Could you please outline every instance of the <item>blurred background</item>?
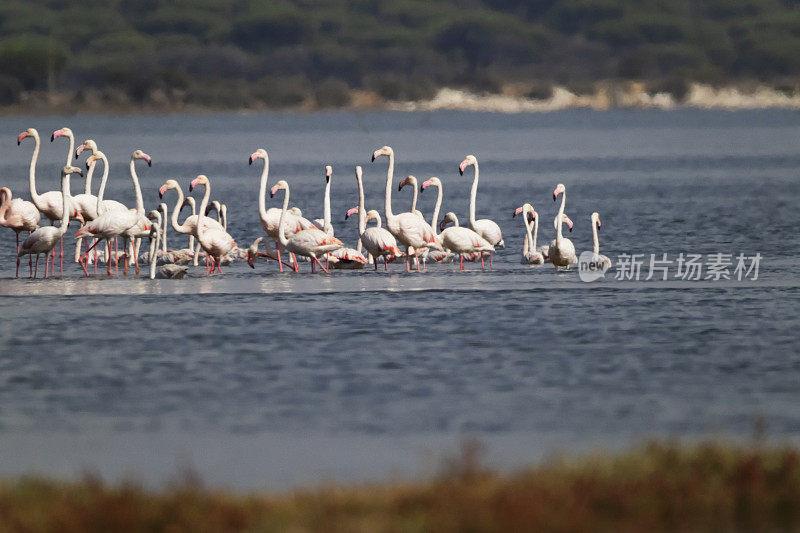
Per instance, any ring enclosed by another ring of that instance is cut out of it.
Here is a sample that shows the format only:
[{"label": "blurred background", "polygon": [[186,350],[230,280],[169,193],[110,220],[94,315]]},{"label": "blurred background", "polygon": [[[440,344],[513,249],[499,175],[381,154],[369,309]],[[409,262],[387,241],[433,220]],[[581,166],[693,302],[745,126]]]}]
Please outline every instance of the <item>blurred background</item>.
[{"label": "blurred background", "polygon": [[225,109],[316,108],[381,105],[385,101],[429,100],[442,87],[547,100],[556,84],[578,95],[594,93],[599,83],[637,83],[647,94],[669,93],[678,104],[685,98],[692,82],[742,88],[766,84],[780,93],[797,93],[800,62],[800,0],[478,0],[429,2],[424,0],[286,0],[267,2],[251,0],[5,0],[0,7],[0,108],[25,112],[153,108],[178,110],[186,107]]}]

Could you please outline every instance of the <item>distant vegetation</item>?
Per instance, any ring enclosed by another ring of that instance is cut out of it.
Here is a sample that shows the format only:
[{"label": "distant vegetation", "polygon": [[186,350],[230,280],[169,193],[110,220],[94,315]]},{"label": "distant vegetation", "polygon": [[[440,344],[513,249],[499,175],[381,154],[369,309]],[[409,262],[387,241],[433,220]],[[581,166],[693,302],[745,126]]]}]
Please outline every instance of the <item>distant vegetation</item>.
[{"label": "distant vegetation", "polygon": [[641,80],[655,91],[667,91],[681,99],[690,80],[716,84],[761,81],[794,93],[800,74],[800,0],[369,0],[40,0],[4,0],[0,5],[0,106],[43,101],[78,105],[179,107],[183,105],[222,107],[334,107],[346,105],[355,97],[411,101],[430,97],[442,86],[461,87],[480,92],[496,92],[515,82],[531,97],[546,96],[552,83],[564,84],[575,92],[589,91],[596,80]]},{"label": "distant vegetation", "polygon": [[499,475],[482,468],[474,446],[467,446],[463,457],[449,465],[442,474],[429,481],[351,487],[331,486],[276,495],[231,493],[206,489],[191,478],[161,492],[148,491],[133,482],[110,486],[92,477],[71,483],[28,478],[0,484],[0,532],[204,531],[219,533],[238,531],[475,531],[797,531],[800,527],[800,452],[793,448],[744,448],[713,444],[684,447],[676,445],[654,444],[616,456],[597,456],[574,460],[560,459],[510,475]]}]

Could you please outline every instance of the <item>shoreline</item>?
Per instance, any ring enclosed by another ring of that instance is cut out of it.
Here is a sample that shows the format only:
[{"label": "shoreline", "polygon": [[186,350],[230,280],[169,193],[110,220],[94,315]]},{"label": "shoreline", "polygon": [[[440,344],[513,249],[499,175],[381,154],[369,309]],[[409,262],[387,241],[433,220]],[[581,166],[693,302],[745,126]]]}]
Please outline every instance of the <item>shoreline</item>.
[{"label": "shoreline", "polygon": [[148,102],[144,103],[108,103],[97,101],[90,103],[77,103],[70,94],[47,95],[43,93],[28,94],[20,104],[0,108],[0,117],[93,114],[120,116],[165,114],[266,113],[294,112],[307,113],[338,111],[364,112],[373,111],[427,112],[444,110],[485,112],[507,114],[533,114],[575,109],[602,111],[624,109],[659,110],[665,111],[690,109],[740,111],[770,109],[800,110],[800,92],[789,94],[765,85],[758,85],[747,88],[732,85],[719,88],[697,83],[690,84],[686,94],[681,100],[666,92],[647,92],[644,82],[598,83],[593,94],[578,94],[560,86],[552,86],[551,97],[544,99],[531,98],[519,93],[519,88],[508,86],[499,94],[481,94],[453,88],[441,88],[432,99],[415,101],[398,101],[386,100],[373,93],[356,90],[352,91],[349,104],[339,107],[320,107],[306,103],[290,107],[269,107],[259,103],[237,107],[225,106],[205,106],[183,103]]}]

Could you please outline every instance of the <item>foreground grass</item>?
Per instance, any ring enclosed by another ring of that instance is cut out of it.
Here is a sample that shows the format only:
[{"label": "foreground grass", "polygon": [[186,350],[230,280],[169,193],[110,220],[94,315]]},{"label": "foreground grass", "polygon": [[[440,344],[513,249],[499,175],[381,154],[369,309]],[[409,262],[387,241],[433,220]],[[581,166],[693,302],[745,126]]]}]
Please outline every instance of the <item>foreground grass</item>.
[{"label": "foreground grass", "polygon": [[575,459],[556,459],[511,475],[501,475],[481,468],[475,446],[467,446],[462,458],[447,465],[443,473],[428,481],[347,487],[331,486],[276,495],[231,493],[204,489],[200,483],[188,481],[159,492],[148,491],[133,482],[109,486],[91,477],[75,483],[26,478],[0,484],[0,532],[13,531],[210,531],[513,531],[534,530],[571,531],[734,530],[781,531],[800,530],[800,451],[796,448],[742,447],[712,443],[689,446],[653,443],[618,455],[597,455]]}]

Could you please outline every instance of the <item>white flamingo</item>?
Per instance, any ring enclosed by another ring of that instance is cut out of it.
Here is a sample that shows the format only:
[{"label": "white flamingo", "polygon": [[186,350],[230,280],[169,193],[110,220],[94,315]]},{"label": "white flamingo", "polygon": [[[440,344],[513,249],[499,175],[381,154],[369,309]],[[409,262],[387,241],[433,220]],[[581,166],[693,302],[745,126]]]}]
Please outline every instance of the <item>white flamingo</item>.
[{"label": "white flamingo", "polygon": [[[327,274],[328,270],[319,262],[319,257],[342,247],[341,241],[314,227],[296,232],[291,238],[287,238],[283,223],[287,213],[290,194],[288,183],[282,180],[272,187],[270,194],[272,198],[278,190],[284,190],[285,194],[283,206],[279,223],[279,243],[290,252],[307,257],[312,261],[312,271],[315,271],[315,265],[319,265]],[[295,266],[295,271],[299,271],[299,267]]]},{"label": "white flamingo", "polygon": [[592,262],[593,262],[605,270],[612,266],[612,261],[606,256],[599,253],[599,244],[598,233],[601,226],[601,221],[597,212],[593,212],[591,216],[593,235],[593,251]]},{"label": "white flamingo", "polygon": [[[264,159],[264,165],[260,179],[259,198],[259,215],[264,231],[275,243],[280,271],[283,272],[283,262],[281,258],[282,250],[279,237],[279,232],[282,210],[277,208],[266,209],[266,192],[269,169],[269,158],[266,150],[260,148],[250,155],[249,162],[250,166],[258,159]],[[291,237],[297,232],[315,227],[310,221],[302,216],[300,209],[293,208],[285,214],[284,222],[285,226],[284,230],[287,237]],[[293,263],[292,268],[297,269],[296,258],[290,252],[290,257]]]},{"label": "white flamingo", "polygon": [[[359,254],[362,244],[372,259],[376,271],[377,269],[378,258],[383,257],[385,270],[388,270],[388,262],[390,258],[399,257],[403,253],[399,250],[395,237],[387,230],[381,227],[382,223],[381,218],[377,211],[372,210],[367,212],[364,206],[365,200],[361,166],[356,166],[355,172],[358,189],[359,205],[349,210],[346,214],[346,219],[358,212],[359,218],[358,226],[359,236],[357,247]],[[366,227],[367,222],[373,219],[377,221],[377,227]]]},{"label": "white flamingo", "polygon": [[40,217],[40,213],[33,203],[19,198],[13,198],[11,190],[7,186],[0,189],[0,226],[6,227],[12,229],[16,235],[16,246],[17,256],[15,277],[18,277],[20,258],[19,253],[20,249],[19,234],[22,231],[28,231],[29,235],[38,228]]},{"label": "white flamingo", "polygon": [[[69,221],[70,201],[70,184],[69,179],[71,174],[75,173],[82,175],[81,169],[73,166],[64,166],[61,173],[62,188],[61,192],[62,200],[62,211],[61,225],[57,227],[53,225],[39,228],[29,235],[22,244],[21,248],[18,252],[18,257],[25,255],[36,255],[36,269],[34,273],[35,278],[38,273],[38,265],[39,255],[43,253],[47,256],[62,239],[68,228]],[[54,263],[55,259],[53,256],[53,266],[51,266],[51,274],[54,269]],[[45,277],[47,277],[47,264],[46,262],[45,273]],[[78,220],[82,222],[82,217],[78,214]]]},{"label": "white flamingo", "polygon": [[[440,237],[443,245],[454,253],[460,256],[464,254],[480,254],[482,268],[484,267],[483,252],[490,252],[494,250],[494,246],[476,232],[469,228],[460,227],[458,219],[454,213],[448,211],[445,215],[439,226],[442,231]],[[463,258],[460,258],[460,269],[464,271]],[[455,227],[446,227],[448,222],[452,222]]]},{"label": "white flamingo", "polygon": [[[538,233],[538,215],[531,204],[527,203],[521,207],[516,209],[513,216],[522,213],[526,231],[521,259],[521,264],[528,264],[539,265],[544,264],[545,259],[542,253],[538,251],[536,246]],[[534,228],[533,234],[531,234],[531,224]]]},{"label": "white flamingo", "polygon": [[419,270],[419,254],[422,249],[431,247],[441,250],[441,245],[438,241],[432,227],[419,216],[412,212],[406,212],[395,215],[392,211],[391,200],[391,194],[394,165],[394,153],[391,147],[385,146],[373,152],[372,161],[381,156],[386,156],[389,160],[386,179],[385,200],[385,212],[387,229],[395,236],[397,240],[406,247],[406,270],[410,273],[410,250],[413,248],[417,270]]},{"label": "white flamingo", "polygon": [[[189,249],[178,250],[175,252],[177,256],[181,257],[180,261],[176,258],[175,262],[184,262],[189,257],[197,258],[198,251],[194,246],[194,239],[197,235],[197,230],[198,216],[195,212],[194,199],[190,197],[184,199],[184,194],[180,186],[177,181],[173,179],[168,179],[159,189],[159,197],[162,198],[166,191],[173,189],[177,191],[178,195],[175,206],[173,209],[170,220],[173,229],[178,233],[184,234],[189,236]],[[192,207],[193,214],[187,217],[182,224],[178,222],[178,217],[181,210],[184,205],[188,205]],[[204,223],[208,228],[217,229],[224,231],[224,229],[218,221],[208,217],[204,217]]]},{"label": "white flamingo", "polygon": [[[35,144],[34,150],[31,158],[29,170],[29,178],[30,190],[32,201],[41,214],[50,221],[51,225],[55,225],[55,221],[62,219],[63,198],[61,191],[49,191],[39,195],[36,190],[35,173],[35,169],[38,158],[40,147],[40,138],[37,130],[33,128],[29,128],[18,135],[18,146],[21,144],[22,140],[28,137],[34,138]],[[74,220],[77,219],[79,214],[75,208],[71,200],[68,199],[67,205],[69,206],[69,218]],[[60,240],[60,256],[61,272],[63,275],[63,240]],[[52,250],[53,256],[55,260],[55,250]]]},{"label": "white flamingo", "polygon": [[210,273],[214,273],[215,269],[222,273],[220,266],[221,257],[227,255],[236,245],[233,237],[224,230],[221,225],[217,222],[217,226],[211,226],[205,222],[211,220],[205,216],[205,211],[208,205],[211,189],[210,181],[207,176],[200,174],[190,183],[190,192],[199,185],[205,186],[205,192],[198,211],[196,227],[197,234],[197,238],[204,250],[214,261],[211,265]]},{"label": "white flamingo", "polygon": [[[138,219],[135,225],[123,232],[122,236],[124,240],[124,249],[126,254],[124,266],[124,274],[127,275],[127,268],[130,258],[134,261],[137,275],[139,274],[138,257],[140,243],[141,239],[149,236],[151,223],[145,213],[144,205],[139,180],[135,168],[135,160],[144,160],[150,168],[152,164],[151,156],[138,149],[131,153],[129,166],[130,170],[130,175],[134,185],[136,204],[136,208]],[[129,248],[132,255],[129,255]]]},{"label": "white flamingo", "polygon": [[[557,200],[558,195],[563,195],[561,204],[556,219],[556,239],[551,244],[549,250],[548,258],[555,268],[564,267],[569,268],[570,265],[577,262],[574,245],[571,240],[562,236],[562,228],[564,219],[565,199],[566,195],[565,186],[559,183],[553,193],[553,201]],[[569,231],[572,232],[572,225],[569,223]]]},{"label": "white flamingo", "polygon": [[[424,192],[425,189],[430,186],[434,186],[438,188],[437,197],[433,213],[431,225],[435,233],[443,196],[443,186],[441,180],[437,177],[433,177],[423,182],[420,188],[420,192]],[[448,250],[434,250],[427,254],[425,259],[430,258],[434,261],[448,264],[453,262],[455,254]]]},{"label": "white flamingo", "polygon": [[[410,212],[414,213],[423,218],[424,218],[422,212],[417,209],[418,191],[419,186],[418,181],[416,177],[412,175],[409,175],[399,183],[398,187],[398,191],[401,191],[406,185],[410,185],[413,191]],[[435,224],[435,221],[431,224]]]},{"label": "white flamingo", "polygon": [[[476,220],[475,216],[476,206],[476,198],[479,179],[479,166],[475,155],[467,155],[463,161],[459,164],[459,171],[462,176],[467,167],[471,165],[475,167],[475,173],[471,189],[469,213],[469,222],[470,228],[488,241],[496,249],[504,249],[505,245],[500,228],[495,222],[489,219],[482,219]],[[490,268],[493,263],[493,251],[490,256]]]}]

